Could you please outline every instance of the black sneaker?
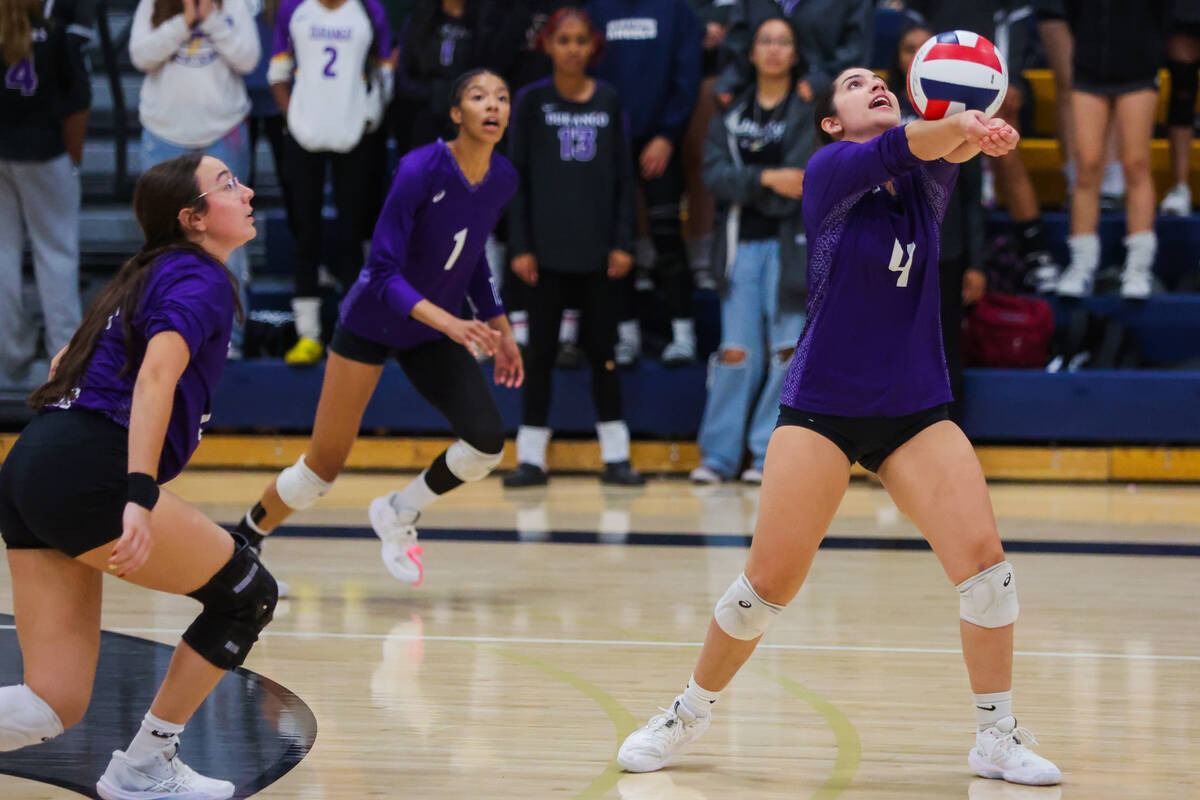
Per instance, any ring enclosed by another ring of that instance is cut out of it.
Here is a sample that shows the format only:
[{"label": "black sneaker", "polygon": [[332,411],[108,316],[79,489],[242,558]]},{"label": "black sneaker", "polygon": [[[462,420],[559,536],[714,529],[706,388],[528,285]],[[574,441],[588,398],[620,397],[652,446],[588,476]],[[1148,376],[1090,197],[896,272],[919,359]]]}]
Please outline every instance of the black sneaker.
[{"label": "black sneaker", "polygon": [[643,486],[646,482],[646,478],[634,470],[629,461],[623,461],[606,463],[600,477],[601,482],[609,485],[632,486]]},{"label": "black sneaker", "polygon": [[546,485],[548,481],[547,473],[536,465],[525,463],[520,463],[515,470],[503,478],[502,485],[506,488],[521,488]]}]

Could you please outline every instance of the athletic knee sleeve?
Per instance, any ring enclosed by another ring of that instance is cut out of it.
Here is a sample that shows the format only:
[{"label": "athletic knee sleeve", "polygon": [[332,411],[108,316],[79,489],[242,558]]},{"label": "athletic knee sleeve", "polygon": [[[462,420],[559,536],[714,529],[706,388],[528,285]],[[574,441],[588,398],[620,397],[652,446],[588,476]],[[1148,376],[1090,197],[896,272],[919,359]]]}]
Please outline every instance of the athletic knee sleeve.
[{"label": "athletic knee sleeve", "polygon": [[310,507],[331,488],[333,482],[323,480],[306,465],[303,454],[294,465],[283,470],[276,479],[276,490],[281,500],[292,510],[303,510]]},{"label": "athletic knee sleeve", "polygon": [[771,603],[764,600],[756,593],[743,572],[731,585],[717,603],[714,612],[714,617],[719,627],[727,634],[733,638],[741,640],[754,640],[763,634],[771,620],[783,610],[784,606]]},{"label": "athletic knee sleeve", "polygon": [[277,582],[261,563],[252,548],[238,541],[233,557],[204,586],[188,595],[203,604],[202,612],[183,635],[183,641],[214,666],[229,670],[241,665],[261,632],[271,620],[278,596]]},{"label": "athletic knee sleeve", "polygon": [[488,454],[476,449],[461,439],[453,443],[447,450],[445,454],[447,468],[456,477],[464,482],[477,481],[487,476],[499,463],[502,457],[502,452]]},{"label": "athletic knee sleeve", "polygon": [[0,687],[0,751],[10,751],[46,741],[62,734],[64,730],[59,716],[46,702],[24,684]]},{"label": "athletic knee sleeve", "polygon": [[1013,566],[1007,561],[1003,561],[967,579],[957,586],[960,596],[960,618],[983,628],[1000,628],[1014,623],[1020,614]]},{"label": "athletic knee sleeve", "polygon": [[1170,77],[1171,90],[1169,94],[1167,117],[1167,126],[1193,126],[1197,96],[1200,85],[1200,64],[1193,62],[1185,62],[1168,60],[1167,67]]}]

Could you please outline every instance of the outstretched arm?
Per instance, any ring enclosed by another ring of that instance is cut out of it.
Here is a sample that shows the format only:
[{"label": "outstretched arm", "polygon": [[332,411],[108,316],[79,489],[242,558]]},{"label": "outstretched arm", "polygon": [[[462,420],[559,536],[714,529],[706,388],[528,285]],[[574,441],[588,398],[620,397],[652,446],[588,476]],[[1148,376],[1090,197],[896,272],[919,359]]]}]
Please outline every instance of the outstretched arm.
[{"label": "outstretched arm", "polygon": [[1019,136],[1011,126],[999,119],[988,120],[981,111],[965,111],[936,121],[918,120],[904,126],[911,154],[924,161],[934,161],[940,158],[960,164],[982,151],[990,155],[1002,155],[1016,146]]}]

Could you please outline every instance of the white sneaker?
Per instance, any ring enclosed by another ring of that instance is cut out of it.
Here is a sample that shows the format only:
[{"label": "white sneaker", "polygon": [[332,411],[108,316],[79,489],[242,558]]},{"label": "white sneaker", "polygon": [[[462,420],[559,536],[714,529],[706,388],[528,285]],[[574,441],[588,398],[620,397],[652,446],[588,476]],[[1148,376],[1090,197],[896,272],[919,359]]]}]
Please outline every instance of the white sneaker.
[{"label": "white sneaker", "polygon": [[375,499],[369,505],[369,516],[373,530],[382,542],[381,557],[390,574],[397,580],[419,586],[423,579],[422,549],[417,542],[417,531],[415,526],[420,514],[411,510],[397,510],[394,503],[399,493],[393,492]]},{"label": "white sneaker", "polygon": [[1015,718],[1010,716],[993,726],[978,732],[975,746],[970,752],[968,762],[974,773],[984,778],[1001,779],[1011,783],[1030,785],[1052,785],[1061,782],[1061,771],[1053,763],[1033,752],[1026,743],[1038,744],[1030,730],[1017,726]]},{"label": "white sneaker", "polygon": [[743,471],[740,477],[742,482],[750,484],[761,485],[763,481],[763,471],[759,468],[752,467]]},{"label": "white sneaker", "polygon": [[692,483],[706,485],[712,485],[719,484],[723,481],[723,477],[708,466],[702,464],[690,471],[689,479]]},{"label": "white sneaker", "polygon": [[1159,207],[1159,213],[1168,216],[1185,216],[1191,213],[1192,207],[1190,187],[1184,182],[1176,185],[1166,194]]},{"label": "white sneaker", "polygon": [[1153,284],[1151,271],[1147,268],[1140,268],[1130,265],[1126,265],[1122,273],[1121,296],[1126,299],[1145,300],[1152,294]]},{"label": "white sneaker", "polygon": [[1096,271],[1073,261],[1059,279],[1057,286],[1057,293],[1061,296],[1080,298],[1092,294]]},{"label": "white sneaker", "polygon": [[158,752],[145,761],[135,764],[120,750],[114,752],[107,768],[96,785],[98,795],[105,800],[155,800],[173,798],[188,800],[225,800],[233,795],[236,787],[231,782],[209,778],[195,772],[178,757],[178,745]]},{"label": "white sneaker", "polygon": [[1025,283],[1039,294],[1051,294],[1056,291],[1060,277],[1060,267],[1054,260],[1052,255],[1047,251],[1036,251],[1025,258],[1026,272]]},{"label": "white sneaker", "polygon": [[617,757],[618,765],[630,772],[648,772],[658,770],[665,766],[687,745],[699,737],[710,725],[712,715],[694,716],[682,705],[682,694],[674,700],[670,710],[659,709],[664,712],[654,717],[644,726],[627,737],[620,748]]},{"label": "white sneaker", "polygon": [[629,341],[618,341],[614,347],[614,359],[617,365],[623,367],[629,367],[636,363],[640,355],[640,343]]}]

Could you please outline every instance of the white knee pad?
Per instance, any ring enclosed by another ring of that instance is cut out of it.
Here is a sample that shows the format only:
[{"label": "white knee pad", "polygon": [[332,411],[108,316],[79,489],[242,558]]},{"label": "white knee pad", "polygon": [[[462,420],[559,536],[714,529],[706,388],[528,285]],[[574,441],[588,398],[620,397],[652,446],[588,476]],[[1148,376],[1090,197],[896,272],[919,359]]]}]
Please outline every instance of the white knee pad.
[{"label": "white knee pad", "polygon": [[967,579],[957,586],[960,596],[960,618],[983,628],[1000,628],[1014,623],[1020,614],[1013,566],[1006,560]]},{"label": "white knee pad", "polygon": [[281,500],[292,510],[303,510],[310,507],[331,488],[333,482],[323,480],[306,465],[303,454],[294,465],[283,470],[276,478],[276,490]]},{"label": "white knee pad", "polygon": [[0,751],[11,751],[48,740],[62,734],[64,729],[56,712],[43,700],[24,684],[0,687]]},{"label": "white knee pad", "polygon": [[733,638],[741,640],[753,640],[762,635],[773,617],[779,614],[784,607],[764,600],[756,593],[743,572],[731,585],[717,603],[714,612],[714,617],[719,627],[727,634]]},{"label": "white knee pad", "polygon": [[465,482],[477,481],[487,476],[500,462],[502,458],[502,453],[491,454],[483,453],[460,439],[453,443],[446,452],[446,464],[450,472],[456,477]]}]

